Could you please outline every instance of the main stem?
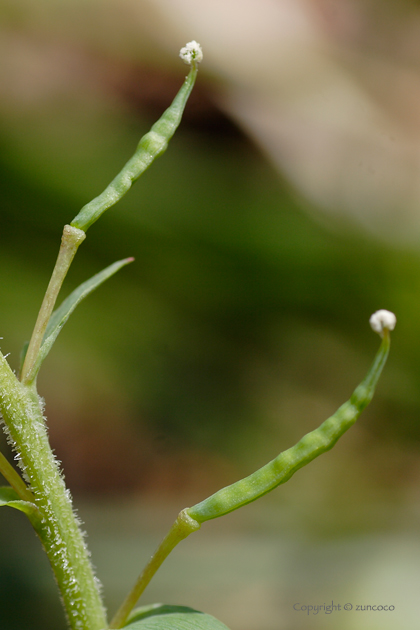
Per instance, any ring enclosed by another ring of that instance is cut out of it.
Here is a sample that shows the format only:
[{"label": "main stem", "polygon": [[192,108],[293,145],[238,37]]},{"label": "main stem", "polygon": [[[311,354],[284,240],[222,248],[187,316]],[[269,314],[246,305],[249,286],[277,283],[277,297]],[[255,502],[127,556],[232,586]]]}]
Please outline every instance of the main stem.
[{"label": "main stem", "polygon": [[53,570],[72,630],[104,630],[108,627],[105,613],[99,591],[99,584],[94,575],[78,520],[73,511],[70,494],[65,485],[58,465],[50,446],[43,414],[43,404],[36,391],[35,386],[24,385],[16,378],[4,357],[0,352],[0,411],[3,417],[9,439],[18,457],[18,463],[34,497],[33,500],[42,516],[42,525],[37,530],[41,538]]}]

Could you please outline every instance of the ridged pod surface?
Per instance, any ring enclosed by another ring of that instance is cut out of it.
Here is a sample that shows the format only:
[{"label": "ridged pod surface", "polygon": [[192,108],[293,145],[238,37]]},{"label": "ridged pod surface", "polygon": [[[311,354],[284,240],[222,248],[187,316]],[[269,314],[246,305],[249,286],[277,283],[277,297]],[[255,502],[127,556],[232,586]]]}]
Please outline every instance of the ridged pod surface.
[{"label": "ridged pod surface", "polygon": [[185,81],[171,105],[161,117],[141,139],[134,154],[119,173],[101,194],[83,207],[71,223],[71,226],[86,231],[104,212],[115,204],[126,194],[133,184],[155,159],[165,152],[171,139],[180,123],[186,103],[195,83],[197,72],[197,65],[193,63]]},{"label": "ridged pod surface", "polygon": [[389,352],[390,341],[389,330],[379,331],[383,338],[380,348],[370,369],[364,380],[356,389],[350,399],[339,408],[334,415],[323,422],[318,428],[304,436],[296,445],[281,453],[273,460],[249,476],[220,490],[203,501],[192,507],[187,509],[189,516],[199,523],[221,516],[237,509],[242,506],[254,501],[279,485],[286,482],[294,473],[320,455],[332,448],[340,437],[354,424],[361,413],[372,398],[378,381]]}]

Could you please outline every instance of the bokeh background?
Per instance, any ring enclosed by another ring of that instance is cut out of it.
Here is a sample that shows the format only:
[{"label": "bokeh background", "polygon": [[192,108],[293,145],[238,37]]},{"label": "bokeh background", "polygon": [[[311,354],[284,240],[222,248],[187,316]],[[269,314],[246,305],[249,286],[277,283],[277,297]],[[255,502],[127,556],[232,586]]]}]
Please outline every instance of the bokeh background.
[{"label": "bokeh background", "polygon": [[[51,439],[82,518],[111,614],[180,510],[261,466],[317,426],[344,402],[364,375],[380,342],[367,325],[370,314],[381,307],[395,311],[398,318],[391,356],[373,402],[356,426],[329,452],[264,499],[203,528],[177,548],[144,595],[144,604],[158,601],[188,605],[216,615],[233,630],[297,630],[325,628],[368,630],[418,627],[420,491],[420,3],[409,0],[40,0],[2,0],[0,7],[0,301],[2,349],[17,370],[21,346],[28,339],[56,256],[62,229],[91,198],[100,193],[132,153],[138,140],[169,104],[186,74],[177,50],[192,38],[203,45],[205,59],[182,123],[166,154],[145,173],[127,197],[89,230],[64,287],[64,294],[113,261],[130,255],[137,259],[80,306],[61,334],[39,377],[39,391],[45,396]],[[19,512],[1,510],[0,613],[2,630],[62,630],[66,627],[49,567],[29,526]],[[396,606],[394,612],[342,611],[308,616],[293,605],[339,604]]]}]

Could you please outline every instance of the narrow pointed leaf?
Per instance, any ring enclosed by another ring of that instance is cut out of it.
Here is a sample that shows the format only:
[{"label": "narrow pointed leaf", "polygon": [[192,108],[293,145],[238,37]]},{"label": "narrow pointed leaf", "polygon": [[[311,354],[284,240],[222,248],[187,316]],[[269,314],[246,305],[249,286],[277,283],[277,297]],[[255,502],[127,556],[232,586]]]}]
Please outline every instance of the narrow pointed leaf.
[{"label": "narrow pointed leaf", "polygon": [[20,499],[19,496],[14,489],[8,486],[2,486],[0,489],[0,507],[5,506],[14,508],[23,512],[30,518],[31,522],[40,520],[38,509],[34,504]]},{"label": "narrow pointed leaf", "polygon": [[137,609],[131,616],[128,625],[123,627],[127,630],[228,630],[227,626],[212,616],[190,608],[182,606],[173,606],[158,604]]},{"label": "narrow pointed leaf", "polygon": [[72,313],[82,300],[120,269],[134,260],[133,258],[128,258],[120,261],[117,261],[83,283],[70,294],[54,312],[51,317],[47,326],[43,341],[37,358],[32,369],[28,382],[32,382],[36,377],[43,361],[49,352],[58,335]]}]

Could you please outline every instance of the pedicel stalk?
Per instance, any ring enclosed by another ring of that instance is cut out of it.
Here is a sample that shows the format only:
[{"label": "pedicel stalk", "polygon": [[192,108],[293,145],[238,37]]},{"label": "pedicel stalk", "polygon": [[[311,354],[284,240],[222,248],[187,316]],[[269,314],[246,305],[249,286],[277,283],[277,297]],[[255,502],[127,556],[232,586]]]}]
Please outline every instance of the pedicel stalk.
[{"label": "pedicel stalk", "polygon": [[[133,259],[129,258],[114,263],[79,286],[54,310],[58,294],[79,246],[85,240],[87,229],[108,209],[121,199],[139,177],[166,148],[180,122],[187,101],[195,82],[199,64],[203,57],[200,45],[194,40],[181,49],[180,56],[191,68],[172,104],[141,140],[133,156],[104,191],[81,209],[70,225],[65,225],[57,261],[41,307],[27,351],[23,355],[20,381],[0,352],[0,410],[3,417],[3,428],[14,451],[22,477],[0,452],[0,472],[11,486],[0,488],[0,506],[10,506],[27,514],[43,545],[52,567],[70,625],[73,630],[104,630],[129,626],[134,630],[138,630],[138,614],[135,621],[131,613],[138,599],[161,564],[176,545],[208,520],[221,516],[257,499],[288,480],[297,470],[331,448],[356,420],[371,399],[389,352],[390,334],[396,323],[395,316],[388,311],[378,311],[371,318],[371,327],[382,336],[381,346],[367,375],[348,401],[318,428],[304,436],[298,443],[249,476],[219,491],[193,507],[182,510],[172,527],[109,625],[101,596],[99,583],[93,571],[80,523],[73,510],[71,497],[49,443],[42,399],[37,394],[36,381],[40,368],[62,328],[71,314],[84,298]],[[215,630],[227,627],[206,615],[188,616],[188,627]],[[168,629],[169,618],[166,612],[153,628]]]}]

